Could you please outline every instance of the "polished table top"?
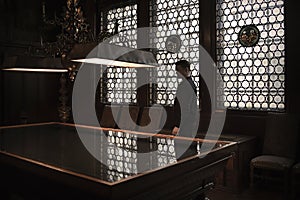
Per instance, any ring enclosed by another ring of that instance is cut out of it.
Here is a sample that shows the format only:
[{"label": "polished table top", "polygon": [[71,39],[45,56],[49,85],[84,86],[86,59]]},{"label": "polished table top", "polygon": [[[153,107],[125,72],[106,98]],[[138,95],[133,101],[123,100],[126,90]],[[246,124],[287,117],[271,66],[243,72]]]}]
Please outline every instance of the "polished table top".
[{"label": "polished table top", "polygon": [[[218,140],[220,141],[174,137],[168,135],[144,133],[125,130],[76,125],[77,129],[74,124],[56,123],[44,123],[39,124],[24,125],[5,127],[0,127],[0,154],[20,159],[33,164],[45,167],[50,169],[77,176],[111,186],[127,180],[167,168],[192,159],[199,158],[208,153],[201,149],[201,145],[205,143],[214,143],[211,153],[235,144],[235,142]],[[176,145],[183,145],[187,143],[194,148],[191,154],[181,159],[176,156]],[[98,155],[92,155],[85,147],[78,133],[78,129],[83,134],[90,136],[89,138],[94,138],[90,142]]]}]

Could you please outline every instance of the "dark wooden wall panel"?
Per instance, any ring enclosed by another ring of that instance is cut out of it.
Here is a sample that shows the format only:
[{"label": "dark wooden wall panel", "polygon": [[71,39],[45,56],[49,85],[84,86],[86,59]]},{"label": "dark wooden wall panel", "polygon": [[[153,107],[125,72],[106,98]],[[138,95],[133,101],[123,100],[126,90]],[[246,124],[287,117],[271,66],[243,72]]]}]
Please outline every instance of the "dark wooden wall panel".
[{"label": "dark wooden wall panel", "polygon": [[289,0],[285,0],[285,39],[286,55],[285,53],[286,58],[285,63],[286,81],[285,83],[287,95],[286,96],[287,107],[287,111],[291,113],[295,113],[300,114],[300,95],[299,70],[300,66],[299,65],[299,50],[300,42],[299,38],[300,30],[296,24],[299,24],[300,13],[295,1]]},{"label": "dark wooden wall panel", "polygon": [[59,105],[59,80],[60,74],[42,73],[14,72],[4,72],[3,75],[3,82],[2,82],[4,90],[3,92],[4,96],[3,103],[3,124],[8,125],[14,124],[29,123],[41,122],[50,121],[59,121],[58,117],[58,113],[57,109]]},{"label": "dark wooden wall panel", "polygon": [[3,120],[4,114],[3,116],[4,111],[3,98],[4,100],[4,95],[3,91],[4,93],[3,78],[3,74],[1,70],[0,71],[0,126],[4,125],[3,124]]}]

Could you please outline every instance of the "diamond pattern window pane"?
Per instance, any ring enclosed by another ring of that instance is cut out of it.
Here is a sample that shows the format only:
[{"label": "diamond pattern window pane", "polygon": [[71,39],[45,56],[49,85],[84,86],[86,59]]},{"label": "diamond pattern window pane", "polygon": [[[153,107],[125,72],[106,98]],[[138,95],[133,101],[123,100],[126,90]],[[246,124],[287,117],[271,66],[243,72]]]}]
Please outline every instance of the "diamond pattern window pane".
[{"label": "diamond pattern window pane", "polygon": [[[193,78],[197,87],[197,95],[199,98],[199,23],[199,4],[198,0],[176,0],[172,1],[164,0],[153,0],[151,8],[151,23],[153,27],[157,27],[161,32],[158,31],[155,41],[152,41],[156,46],[160,50],[157,55],[157,60],[160,66],[154,74],[157,81],[156,92],[153,104],[154,103],[165,105],[171,105],[174,103],[175,95],[178,84],[175,69],[175,62],[181,59],[189,60],[191,63],[192,78]],[[182,43],[181,50],[179,53],[170,53],[165,50],[166,35],[167,36],[175,34],[179,35]]]},{"label": "diamond pattern window pane", "polygon": [[[112,67],[108,67],[106,71],[103,73],[104,75],[101,86],[100,85],[101,90],[100,94],[101,102],[120,103],[136,103],[136,86],[137,82],[136,71],[135,69]],[[118,37],[113,37],[113,39],[109,42],[117,45],[129,47],[133,48],[137,48],[137,41],[135,32],[137,27],[137,4],[132,4],[134,5],[129,5],[115,8],[108,10],[106,14],[107,24],[107,30],[112,33],[119,33]]]},{"label": "diamond pattern window pane", "polygon": [[[281,0],[217,0],[216,14],[217,34],[217,63],[224,82],[224,89],[225,99],[222,99],[226,107],[234,109],[277,110],[284,110],[285,106],[285,87],[284,83],[285,79],[284,66],[285,66],[284,19],[284,2]],[[242,26],[250,24],[257,26],[260,32],[260,38],[257,45],[253,47],[243,47],[238,41],[238,34]]]}]

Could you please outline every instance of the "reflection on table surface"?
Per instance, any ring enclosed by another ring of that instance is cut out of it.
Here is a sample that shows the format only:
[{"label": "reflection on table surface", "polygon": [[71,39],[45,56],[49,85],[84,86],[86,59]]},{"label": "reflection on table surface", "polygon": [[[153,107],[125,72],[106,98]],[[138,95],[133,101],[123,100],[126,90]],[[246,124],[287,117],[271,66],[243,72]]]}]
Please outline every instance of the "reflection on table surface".
[{"label": "reflection on table surface", "polygon": [[[9,127],[2,127],[0,130],[0,152],[27,159],[58,168],[82,174],[108,182],[112,183],[151,170],[159,169],[163,167],[177,163],[181,158],[176,153],[179,145],[184,145],[189,146],[188,156],[183,157],[186,158],[202,154],[201,145],[206,142],[213,142],[215,148],[222,148],[231,142],[223,141],[207,141],[200,139],[192,139],[176,137],[160,134],[150,134],[123,130],[80,126],[75,127],[73,124],[51,123]],[[101,162],[92,155],[84,146],[81,139],[77,133],[77,131],[89,137],[89,143],[97,153],[96,157],[101,158]]]}]

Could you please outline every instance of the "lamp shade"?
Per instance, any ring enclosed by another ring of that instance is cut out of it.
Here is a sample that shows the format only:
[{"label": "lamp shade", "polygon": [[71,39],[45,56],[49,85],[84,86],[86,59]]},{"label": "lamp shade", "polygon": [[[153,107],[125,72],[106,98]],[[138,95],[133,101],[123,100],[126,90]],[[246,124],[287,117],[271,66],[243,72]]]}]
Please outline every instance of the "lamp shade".
[{"label": "lamp shade", "polygon": [[121,67],[141,68],[150,67],[157,67],[157,61],[155,57],[151,51],[144,50],[131,48],[107,43],[102,43],[96,46],[96,44],[79,44],[75,45],[68,56],[73,62],[77,62],[95,64],[112,66]]},{"label": "lamp shade", "polygon": [[27,56],[23,55],[18,55],[16,56],[8,56],[4,57],[4,60],[2,66],[2,70],[13,71],[18,71],[39,72],[68,72],[68,70],[62,67],[61,60],[60,58],[48,57]]}]

